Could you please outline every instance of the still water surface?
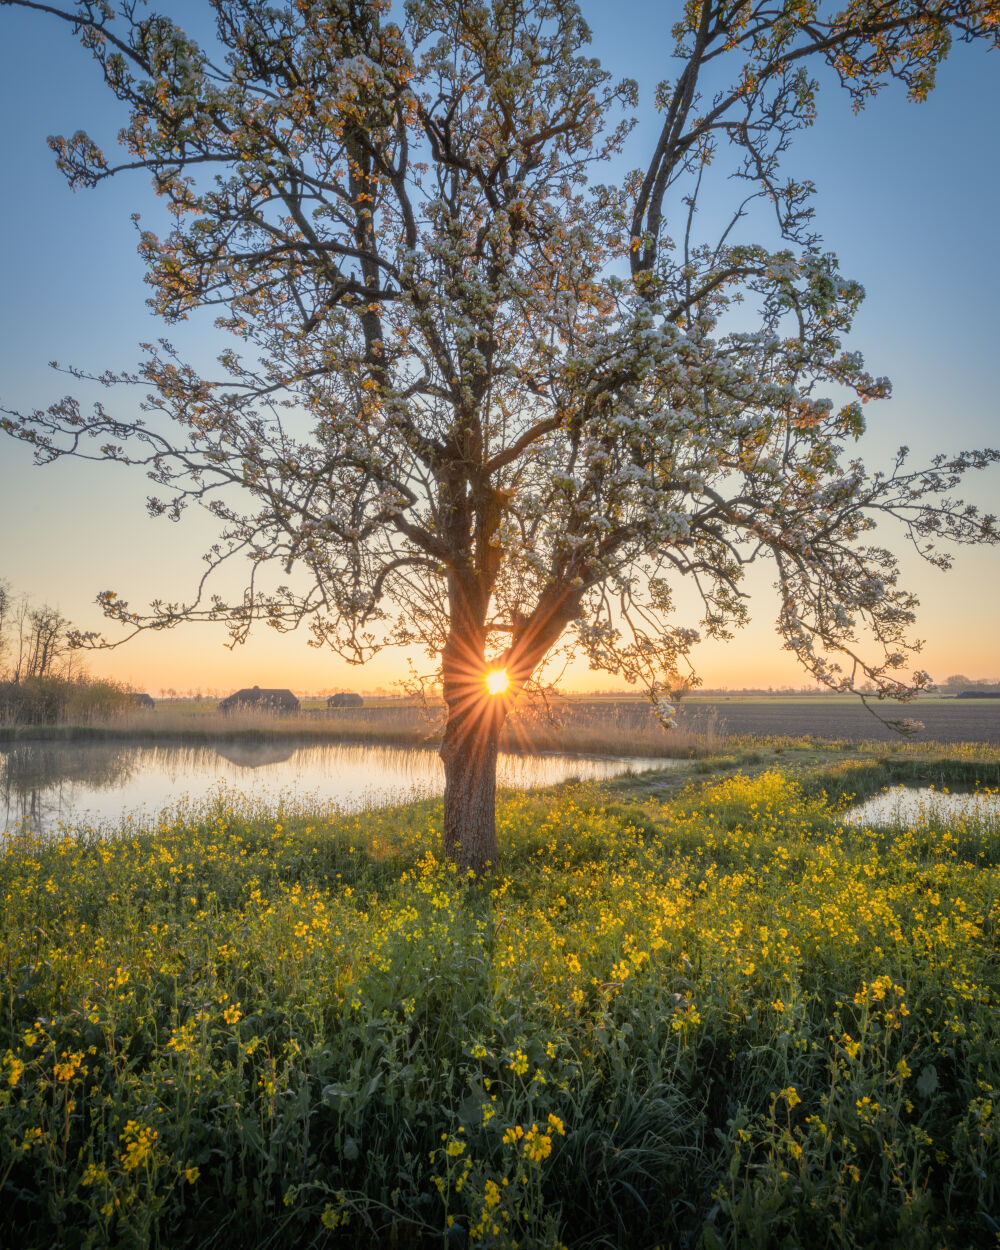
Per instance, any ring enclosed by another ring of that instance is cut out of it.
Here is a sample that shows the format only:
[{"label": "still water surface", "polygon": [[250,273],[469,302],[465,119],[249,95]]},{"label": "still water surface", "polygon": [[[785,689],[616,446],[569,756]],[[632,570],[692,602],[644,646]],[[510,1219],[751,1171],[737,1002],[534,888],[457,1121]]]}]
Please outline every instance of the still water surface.
[{"label": "still water surface", "polygon": [[[197,747],[127,743],[60,743],[32,742],[0,746],[0,831],[22,826],[49,833],[61,826],[117,827],[128,816],[141,825],[165,811],[237,794],[269,806],[334,805],[344,811],[402,802],[443,792],[443,770],[435,749],[343,744],[305,745],[282,743],[252,744],[225,742]],[[502,753],[498,767],[498,784],[519,789],[552,784],[574,777],[584,780],[609,778],[630,769],[637,771],[678,766],[680,761],[645,758],[605,758],[562,755],[525,756]]]},{"label": "still water surface", "polygon": [[910,788],[899,786],[885,790],[851,809],[845,814],[849,823],[860,825],[894,825],[914,826],[930,822],[947,824],[959,818],[980,822],[988,828],[995,827],[1000,828],[1000,794],[994,791],[973,793],[953,793],[928,787]]}]

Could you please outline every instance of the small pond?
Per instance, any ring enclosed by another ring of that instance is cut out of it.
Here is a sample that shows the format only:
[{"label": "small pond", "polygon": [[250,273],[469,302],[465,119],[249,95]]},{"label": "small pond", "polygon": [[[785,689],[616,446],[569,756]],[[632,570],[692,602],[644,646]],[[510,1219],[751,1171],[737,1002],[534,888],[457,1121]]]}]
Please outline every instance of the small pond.
[{"label": "small pond", "polygon": [[[435,749],[347,744],[302,745],[291,742],[252,744],[228,741],[194,747],[121,741],[93,743],[21,742],[0,746],[0,832],[23,825],[43,833],[65,826],[117,827],[128,816],[140,824],[180,805],[197,805],[229,794],[270,806],[335,806],[345,811],[397,803],[443,793],[443,768]],[[569,779],[600,780],[627,772],[683,766],[681,761],[647,758],[501,754],[498,766],[498,784],[521,789],[554,784]]]},{"label": "small pond", "polygon": [[859,825],[915,825],[929,823],[949,823],[958,819],[975,820],[1000,829],[1000,795],[996,792],[955,793],[930,787],[912,788],[897,786],[875,795],[844,813],[847,823]]}]

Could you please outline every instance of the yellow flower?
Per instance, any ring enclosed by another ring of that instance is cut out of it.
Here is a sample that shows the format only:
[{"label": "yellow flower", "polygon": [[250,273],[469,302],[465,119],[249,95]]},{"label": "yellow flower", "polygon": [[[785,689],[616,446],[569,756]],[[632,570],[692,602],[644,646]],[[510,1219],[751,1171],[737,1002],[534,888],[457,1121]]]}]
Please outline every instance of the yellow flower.
[{"label": "yellow flower", "polygon": [[530,1130],[525,1134],[522,1146],[523,1152],[528,1159],[536,1163],[540,1162],[551,1154],[552,1145],[551,1136],[540,1131],[537,1125],[533,1123]]},{"label": "yellow flower", "polygon": [[127,1122],[122,1138],[126,1144],[121,1156],[123,1171],[131,1171],[143,1165],[153,1156],[155,1145],[159,1135],[157,1131],[147,1126],[142,1126],[131,1120]]},{"label": "yellow flower", "polygon": [[107,1180],[107,1170],[105,1166],[96,1164],[92,1162],[87,1166],[81,1179],[81,1185],[85,1187]]},{"label": "yellow flower", "polygon": [[527,1058],[523,1051],[519,1049],[511,1053],[508,1065],[509,1069],[516,1075],[524,1075],[528,1069],[528,1063]]},{"label": "yellow flower", "polygon": [[69,1081],[75,1074],[83,1060],[83,1052],[69,1053],[63,1051],[62,1062],[57,1062],[54,1066],[54,1075],[57,1081]]}]

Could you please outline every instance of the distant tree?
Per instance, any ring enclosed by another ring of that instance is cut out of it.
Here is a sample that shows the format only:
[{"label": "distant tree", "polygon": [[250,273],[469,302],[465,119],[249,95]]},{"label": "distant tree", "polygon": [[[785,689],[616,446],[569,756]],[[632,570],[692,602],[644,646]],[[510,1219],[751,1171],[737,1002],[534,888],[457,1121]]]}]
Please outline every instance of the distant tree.
[{"label": "distant tree", "polygon": [[32,605],[27,595],[15,593],[8,583],[4,583],[2,597],[0,601],[0,660],[2,667],[0,674],[5,681],[18,682],[25,673],[26,657],[30,649],[30,616]]},{"label": "distant tree", "polygon": [[10,585],[6,580],[0,579],[0,680],[4,679],[6,667],[6,658],[10,644],[9,637],[10,621],[13,605],[13,597]]},{"label": "distant tree", "polygon": [[70,638],[71,623],[58,609],[46,604],[37,607],[26,594],[15,595],[7,581],[0,581],[0,679],[15,682],[37,678],[70,677],[72,669]]},{"label": "distant tree", "polygon": [[977,684],[967,677],[959,674],[950,676],[941,684],[941,688],[947,691],[952,692],[967,689]]},{"label": "distant tree", "polygon": [[[67,454],[143,466],[157,488],[150,511],[175,519],[192,502],[208,507],[222,528],[208,568],[250,561],[246,592],[229,601],[203,581],[195,599],[136,611],[110,590],[99,597],[107,616],[133,629],[164,629],[191,618],[225,621],[239,642],[258,619],[284,631],[307,621],[314,638],[361,662],[386,643],[422,643],[439,659],[445,704],[445,847],[460,864],[478,870],[497,855],[494,813],[496,742],[510,704],[559,642],[580,648],[592,664],[644,684],[662,714],[698,634],[671,619],[673,584],[693,580],[704,602],[702,630],[721,639],[747,619],[743,570],[764,555],[776,564],[782,643],[820,683],[851,691],[862,678],[893,697],[924,688],[927,674],[902,682],[916,600],[898,585],[895,556],[871,540],[877,519],[900,518],[923,557],[947,565],[937,541],[994,542],[994,522],[950,497],[965,471],[997,460],[996,452],[964,452],[913,471],[902,450],[890,471],[869,474],[849,449],[864,429],[861,404],[889,392],[842,343],[863,295],[813,233],[810,182],[785,177],[780,164],[793,135],[815,117],[817,66],[828,66],[859,109],[891,78],[922,100],[954,36],[997,43],[996,0],[852,0],[837,13],[800,0],[697,0],[676,9],[675,72],[655,89],[663,124],[645,168],[612,186],[608,162],[621,152],[638,88],[613,81],[587,53],[588,29],[572,0],[411,0],[390,10],[389,0],[213,0],[215,45],[201,47],[168,17],[93,0],[68,8],[9,0],[70,23],[128,113],[119,165],[83,133],[49,141],[72,187],[91,186],[128,169],[146,169],[175,218],[168,236],[139,235],[154,307],[169,323],[211,306],[242,347],[222,353],[220,379],[202,378],[165,343],[150,348],[137,374],[100,377],[147,387],[142,418],[83,411],[73,398],[3,421],[44,463]],[[731,196],[731,217],[715,237],[701,233],[703,197]],[[856,396],[838,408],[830,388]]]},{"label": "distant tree", "polygon": [[672,703],[676,705],[681,703],[686,696],[700,684],[697,678],[690,675],[683,676],[670,687],[669,692],[669,697]]},{"label": "distant tree", "polygon": [[23,678],[42,678],[54,676],[62,670],[69,655],[69,642],[68,633],[72,624],[59,610],[48,605],[32,608],[27,613],[27,633],[19,676]]}]

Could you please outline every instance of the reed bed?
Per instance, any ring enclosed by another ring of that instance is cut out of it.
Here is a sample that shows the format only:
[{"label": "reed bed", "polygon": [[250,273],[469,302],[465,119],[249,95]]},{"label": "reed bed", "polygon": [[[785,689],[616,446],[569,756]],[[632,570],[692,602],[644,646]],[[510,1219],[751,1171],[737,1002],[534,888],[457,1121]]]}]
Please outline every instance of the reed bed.
[{"label": "reed bed", "polygon": [[[309,709],[286,715],[246,709],[227,714],[207,705],[165,703],[151,710],[133,709],[118,715],[58,726],[0,729],[0,742],[34,738],[63,739],[109,738],[160,739],[177,742],[293,740],[304,742],[345,741],[427,746],[439,741],[444,722],[443,708],[406,705],[352,709]],[[569,702],[550,708],[531,708],[513,712],[503,732],[502,749],[534,753],[545,751],[693,759],[716,752],[722,744],[722,723],[715,714],[683,713],[676,729],[664,730],[645,703],[599,703]]]},{"label": "reed bed", "polygon": [[574,787],[556,794],[508,796],[499,809],[502,861],[480,882],[462,879],[440,859],[441,805],[429,802],[357,815],[223,806],[189,812],[158,828],[100,841],[84,833],[10,844],[0,858],[0,954],[7,970],[0,1005],[0,1244],[33,1246],[310,1247],[692,1247],[995,1247],[1000,1221],[1000,970],[996,958],[1000,848],[995,829],[941,823],[931,812],[915,829],[849,827],[823,797],[776,769],[706,778],[665,800],[630,801],[623,788]]}]

